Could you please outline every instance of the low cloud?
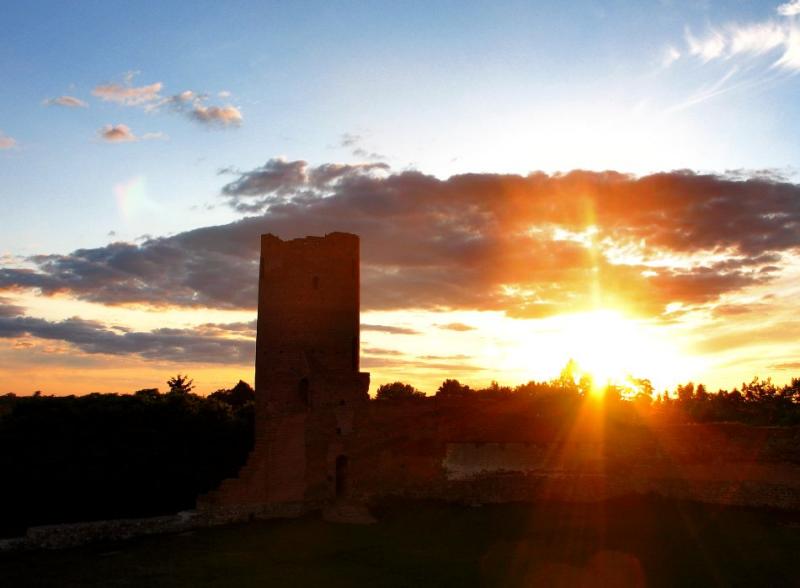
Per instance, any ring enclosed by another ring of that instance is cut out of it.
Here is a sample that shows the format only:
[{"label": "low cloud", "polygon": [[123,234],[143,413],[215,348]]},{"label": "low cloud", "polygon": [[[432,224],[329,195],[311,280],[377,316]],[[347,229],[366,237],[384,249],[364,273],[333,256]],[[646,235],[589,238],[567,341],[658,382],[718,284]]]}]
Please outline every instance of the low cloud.
[{"label": "low cloud", "polygon": [[136,136],[130,128],[124,124],[106,125],[98,131],[98,136],[106,142],[115,143],[131,142],[153,140],[166,140],[170,137],[161,132],[153,132],[145,133],[140,136]]},{"label": "low cloud", "polygon": [[462,323],[456,322],[451,323],[435,325],[440,329],[461,332],[471,331],[476,329],[475,327]]},{"label": "low cloud", "polygon": [[409,328],[375,324],[361,324],[361,331],[374,331],[389,334],[414,335],[422,334],[419,331]]},{"label": "low cloud", "polygon": [[237,179],[223,186],[222,192],[231,207],[241,212],[262,212],[271,206],[284,202],[290,197],[305,196],[314,200],[324,196],[326,191],[333,190],[336,185],[350,178],[367,176],[372,174],[389,171],[389,166],[383,163],[351,164],[325,164],[315,167],[302,160],[289,161],[283,158],[272,158],[263,165],[250,171],[223,170],[219,173],[238,175]]},{"label": "low cloud", "polygon": [[219,107],[220,106],[213,106],[195,105],[190,112],[192,118],[197,121],[202,123],[215,124],[222,126],[237,126],[242,123],[243,118],[239,109],[231,105]]},{"label": "low cloud", "polygon": [[180,93],[161,100],[149,106],[149,110],[156,110],[163,107],[174,112],[182,114],[195,122],[209,126],[226,127],[233,127],[238,126],[244,121],[240,109],[232,105],[219,106],[206,104],[209,97],[205,94],[200,94],[191,90],[187,90]]},{"label": "low cloud", "polygon": [[128,126],[124,124],[112,125],[109,124],[98,130],[98,135],[105,141],[114,143],[127,142],[132,142],[137,140],[137,138]]},{"label": "low cloud", "polygon": [[63,95],[55,98],[51,98],[44,101],[44,106],[58,106],[70,108],[85,108],[89,105],[84,101],[72,96]]},{"label": "low cloud", "polygon": [[369,355],[392,356],[401,356],[406,355],[402,352],[397,350],[378,348],[367,347],[361,350],[363,354]]},{"label": "low cloud", "polygon": [[[243,309],[256,308],[260,234],[269,232],[284,238],[348,231],[362,236],[362,309],[496,310],[514,317],[538,318],[602,307],[622,308],[644,317],[666,317],[669,304],[685,308],[718,306],[722,297],[773,282],[800,252],[800,187],[772,174],[738,174],[734,177],[678,171],[637,177],[615,172],[532,173],[527,175],[465,174],[442,179],[415,171],[392,173],[384,164],[311,166],[307,162],[273,159],[250,171],[224,170],[235,177],[222,188],[222,195],[233,208],[253,215],[234,222],[131,243],[118,243],[66,253],[29,257],[27,266],[0,268],[0,289],[35,289],[46,295],[63,294],[99,303]],[[364,329],[400,334],[416,334],[412,329],[366,324]]]},{"label": "low cloud", "polygon": [[[87,354],[134,355],[144,359],[184,363],[247,364],[251,362],[255,349],[254,337],[242,338],[221,337],[217,332],[209,332],[207,325],[192,329],[177,329],[163,328],[148,332],[139,332],[109,328],[98,322],[85,320],[76,317],[60,321],[52,321],[23,315],[21,308],[0,302],[0,339],[15,339],[28,337],[65,342]],[[231,331],[239,332],[237,326]]]},{"label": "low cloud", "polygon": [[417,361],[410,361],[406,359],[399,359],[390,357],[376,356],[369,356],[361,358],[360,365],[361,369],[384,369],[401,368],[404,370],[425,371],[443,373],[443,377],[452,376],[458,376],[466,372],[485,371],[483,367],[470,364],[460,363]]},{"label": "low cloud", "polygon": [[783,371],[788,371],[792,370],[796,371],[800,371],[800,361],[793,361],[787,362],[773,364],[768,367],[771,369]]},{"label": "low cloud", "polygon": [[24,313],[24,308],[15,304],[11,303],[7,298],[0,297],[0,317],[9,317],[21,315]]}]

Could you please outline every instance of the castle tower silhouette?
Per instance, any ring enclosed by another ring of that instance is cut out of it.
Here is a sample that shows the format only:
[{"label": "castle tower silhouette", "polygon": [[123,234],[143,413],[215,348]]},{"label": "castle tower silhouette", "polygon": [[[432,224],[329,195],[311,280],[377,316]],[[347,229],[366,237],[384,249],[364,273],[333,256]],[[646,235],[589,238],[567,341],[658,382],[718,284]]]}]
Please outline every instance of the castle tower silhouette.
[{"label": "castle tower silhouette", "polygon": [[261,235],[256,356],[256,386],[255,445],[238,477],[225,480],[218,489],[202,497],[198,502],[199,508],[240,506],[250,510],[259,505],[266,509],[265,514],[296,514],[348,497],[347,473],[349,460],[347,440],[352,430],[355,410],[368,400],[369,374],[359,372],[359,238],[355,235],[336,232],[322,237],[309,237],[284,241],[271,234]]}]

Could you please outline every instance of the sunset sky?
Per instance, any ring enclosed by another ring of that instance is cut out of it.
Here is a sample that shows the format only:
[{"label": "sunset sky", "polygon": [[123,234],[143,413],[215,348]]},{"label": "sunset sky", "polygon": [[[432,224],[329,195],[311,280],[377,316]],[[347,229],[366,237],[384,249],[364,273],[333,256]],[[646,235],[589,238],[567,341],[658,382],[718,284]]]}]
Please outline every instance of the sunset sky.
[{"label": "sunset sky", "polygon": [[800,75],[800,0],[784,2],[663,0],[618,2],[430,2],[368,3],[212,2],[16,2],[3,6],[0,31],[0,394],[120,392],[159,386],[176,373],[190,373],[202,394],[252,378],[259,235],[270,231],[285,239],[345,230],[362,236],[362,370],[372,372],[372,386],[400,379],[431,393],[446,376],[475,385],[551,379],[571,357],[597,378],[649,377],[659,390],[690,380],[729,389],[757,375],[782,382],[800,374]]}]

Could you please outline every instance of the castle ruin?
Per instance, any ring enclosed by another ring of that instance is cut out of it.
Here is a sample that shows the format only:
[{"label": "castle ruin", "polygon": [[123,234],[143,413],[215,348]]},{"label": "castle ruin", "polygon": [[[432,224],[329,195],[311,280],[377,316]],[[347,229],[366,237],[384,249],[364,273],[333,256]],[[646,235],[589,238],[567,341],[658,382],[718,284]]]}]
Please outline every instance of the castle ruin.
[{"label": "castle ruin", "polygon": [[356,409],[368,401],[369,373],[359,372],[359,238],[352,234],[332,233],[322,237],[309,237],[285,241],[269,234],[261,236],[256,357],[256,404],[255,445],[238,477],[224,481],[219,489],[202,498],[202,505],[209,506],[257,505],[277,511],[296,512],[345,498],[348,492],[348,469],[351,458],[347,445]]},{"label": "castle ruin", "polygon": [[592,418],[547,419],[522,398],[479,395],[464,399],[426,398],[400,402],[375,402],[368,398],[369,374],[359,372],[359,238],[353,234],[335,233],[285,241],[271,235],[262,235],[256,359],[256,443],[239,475],[198,500],[199,510],[219,519],[239,520],[243,517],[295,516],[322,507],[352,509],[389,497],[454,501],[466,504],[539,500],[594,501],[641,493],[715,503],[800,509],[800,431],[795,427],[755,427],[731,423],[605,422]]}]

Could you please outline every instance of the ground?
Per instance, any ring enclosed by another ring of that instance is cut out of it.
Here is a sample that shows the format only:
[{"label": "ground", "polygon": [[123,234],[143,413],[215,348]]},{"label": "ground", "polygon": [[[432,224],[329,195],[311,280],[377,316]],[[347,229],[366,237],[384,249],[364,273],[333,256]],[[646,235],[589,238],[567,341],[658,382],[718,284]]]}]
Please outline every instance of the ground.
[{"label": "ground", "polygon": [[63,551],[0,555],[0,586],[271,586],[400,586],[638,586],[800,586],[796,557],[800,550],[800,514],[704,505],[648,498],[637,498],[592,505],[524,504],[471,507],[423,503],[399,503],[375,509],[380,521],[372,526],[332,525],[312,516],[297,520],[266,521]]}]

